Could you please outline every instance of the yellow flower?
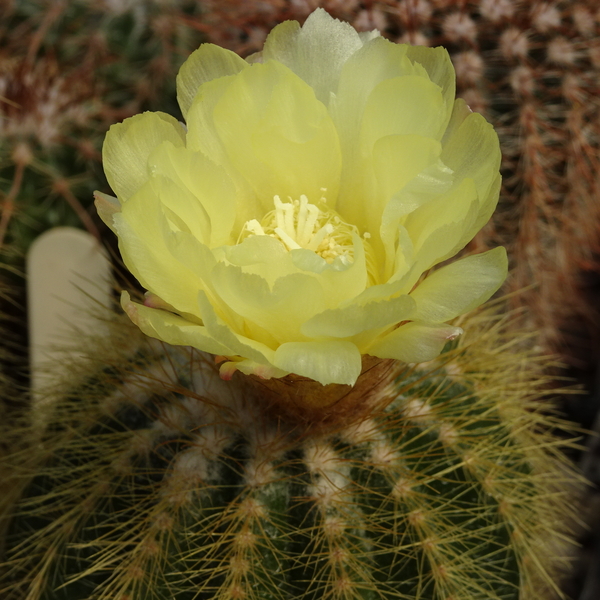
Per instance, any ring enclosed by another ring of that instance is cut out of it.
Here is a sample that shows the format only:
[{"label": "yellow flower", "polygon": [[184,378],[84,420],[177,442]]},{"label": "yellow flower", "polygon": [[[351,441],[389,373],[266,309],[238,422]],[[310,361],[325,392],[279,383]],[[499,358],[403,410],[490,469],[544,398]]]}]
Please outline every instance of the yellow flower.
[{"label": "yellow flower", "polygon": [[178,76],[178,99],[187,127],[165,113],[143,113],[110,128],[102,151],[107,178],[118,198],[96,193],[98,213],[117,234],[124,263],[149,292],[144,305],[133,303],[124,292],[121,305],[144,333],[172,344],[191,346],[227,358],[220,371],[225,378],[237,370],[267,378],[293,373],[324,383],[354,384],[360,374],[362,354],[416,363],[433,359],[461,330],[446,323],[485,301],[498,289],[507,274],[504,248],[461,259],[422,277],[431,267],[455,255],[489,219],[495,207],[500,186],[498,138],[490,125],[455,97],[455,75],[446,50],[393,44],[373,32],[361,34],[318,8],[301,28],[296,22],[285,22],[270,32],[262,52],[245,60],[222,48],[205,43],[187,59]]}]

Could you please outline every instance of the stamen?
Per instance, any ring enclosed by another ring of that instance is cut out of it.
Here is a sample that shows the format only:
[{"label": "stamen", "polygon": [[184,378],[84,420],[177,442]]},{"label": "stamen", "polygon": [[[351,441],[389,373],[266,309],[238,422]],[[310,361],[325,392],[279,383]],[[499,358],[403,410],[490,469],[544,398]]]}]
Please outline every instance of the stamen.
[{"label": "stamen", "polygon": [[275,195],[274,197],[275,213],[277,223],[277,227],[283,229],[285,228],[284,218],[282,208],[283,210],[283,204],[279,196]]},{"label": "stamen", "polygon": [[332,225],[328,223],[319,229],[310,241],[307,248],[316,252],[321,243],[327,235],[332,233],[334,229]]},{"label": "stamen", "polygon": [[308,245],[313,234],[315,226],[318,220],[319,216],[319,209],[315,205],[309,204],[307,208],[309,214],[304,225],[302,236],[303,244]]},{"label": "stamen", "polygon": [[297,238],[296,238],[301,245],[307,243],[306,225],[308,210],[308,200],[305,195],[301,195],[300,199],[298,215],[297,220]]},{"label": "stamen", "polygon": [[281,228],[277,227],[274,231],[277,235],[285,244],[289,250],[295,249],[299,249],[302,247],[294,240]]},{"label": "stamen", "polygon": [[245,224],[245,226],[247,230],[255,235],[265,235],[265,232],[263,228],[260,223],[256,219],[252,219]]},{"label": "stamen", "polygon": [[294,208],[292,204],[288,203],[282,203],[282,210],[284,211],[284,215],[285,231],[289,234],[295,237],[296,233],[294,225]]}]

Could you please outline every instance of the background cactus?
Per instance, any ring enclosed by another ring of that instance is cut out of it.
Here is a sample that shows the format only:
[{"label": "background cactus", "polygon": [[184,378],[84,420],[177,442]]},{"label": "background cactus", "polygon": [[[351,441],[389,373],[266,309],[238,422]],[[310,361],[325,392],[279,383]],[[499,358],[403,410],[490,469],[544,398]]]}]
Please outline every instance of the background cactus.
[{"label": "background cactus", "polygon": [[98,340],[88,361],[75,367],[68,384],[54,394],[54,404],[40,439],[33,440],[28,424],[10,434],[11,443],[21,448],[6,461],[9,489],[24,490],[18,503],[12,493],[4,496],[4,515],[10,515],[6,559],[0,578],[0,590],[6,599],[202,598],[237,599],[381,598],[499,600],[538,598],[551,590],[564,552],[561,547],[566,521],[573,511],[574,476],[565,458],[551,430],[565,427],[542,398],[544,380],[525,336],[508,332],[508,320],[488,311],[469,317],[464,339],[433,364],[399,367],[396,383],[381,392],[381,406],[370,417],[322,424],[286,420],[240,376],[229,382],[221,381],[209,356],[141,339],[132,324],[116,323],[111,340]]},{"label": "background cactus", "polygon": [[[100,163],[100,151],[105,132],[112,123],[143,110],[160,105],[164,109],[174,103],[174,76],[186,56],[201,43],[202,35],[182,23],[184,12],[177,10],[173,14],[160,2],[47,2],[43,0],[26,0],[18,3],[3,3],[0,9],[0,104],[3,116],[0,126],[0,175],[4,197],[2,219],[0,223],[0,241],[24,250],[36,235],[49,227],[57,225],[80,225],[99,236],[97,226],[88,212],[93,191],[104,179]],[[191,7],[191,15],[199,9]]]}]

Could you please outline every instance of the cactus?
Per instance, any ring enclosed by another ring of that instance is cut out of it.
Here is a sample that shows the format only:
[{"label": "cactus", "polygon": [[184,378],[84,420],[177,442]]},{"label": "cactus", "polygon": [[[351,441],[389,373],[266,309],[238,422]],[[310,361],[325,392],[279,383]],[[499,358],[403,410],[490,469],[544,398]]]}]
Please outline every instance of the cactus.
[{"label": "cactus", "polygon": [[242,374],[223,382],[208,355],[143,339],[131,324],[118,321],[109,340],[88,340],[89,359],[71,369],[70,380],[51,394],[54,404],[40,439],[34,439],[26,423],[8,434],[15,449],[4,465],[12,475],[4,483],[22,495],[5,494],[3,512],[9,521],[6,556],[0,576],[0,591],[6,600],[151,599],[270,599],[373,598],[500,600],[540,598],[543,589],[551,589],[561,557],[557,548],[572,510],[573,475],[559,448],[572,442],[559,442],[550,431],[567,427],[552,414],[551,403],[543,399],[545,381],[527,335],[508,332],[509,320],[487,309],[469,317],[466,336],[430,365],[392,365],[395,382],[382,388],[369,416],[340,411],[332,420],[288,419]]}]

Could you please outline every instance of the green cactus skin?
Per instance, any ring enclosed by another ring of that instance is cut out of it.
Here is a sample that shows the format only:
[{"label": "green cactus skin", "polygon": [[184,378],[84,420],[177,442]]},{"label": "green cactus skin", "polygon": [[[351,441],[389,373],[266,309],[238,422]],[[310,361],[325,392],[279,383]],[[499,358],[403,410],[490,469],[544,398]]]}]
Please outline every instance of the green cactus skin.
[{"label": "green cactus skin", "polygon": [[[509,336],[501,319],[484,316],[470,317],[464,340],[432,365],[400,366],[396,383],[385,391],[392,402],[367,418],[328,429],[275,418],[242,380],[221,381],[209,356],[140,339],[132,326],[121,323],[104,351],[99,341],[94,347],[95,360],[106,366],[90,377],[94,362],[71,368],[70,392],[57,395],[44,432],[16,450],[2,468],[22,491],[20,501],[3,503],[8,526],[6,559],[0,572],[0,596],[9,600],[193,600],[363,599],[368,600],[514,600],[537,597],[556,569],[556,543],[573,508],[564,484],[576,480],[562,457],[559,443],[547,430],[564,424],[548,414],[548,403],[540,398],[542,379],[522,337]],[[23,428],[12,439],[27,437]]]}]

